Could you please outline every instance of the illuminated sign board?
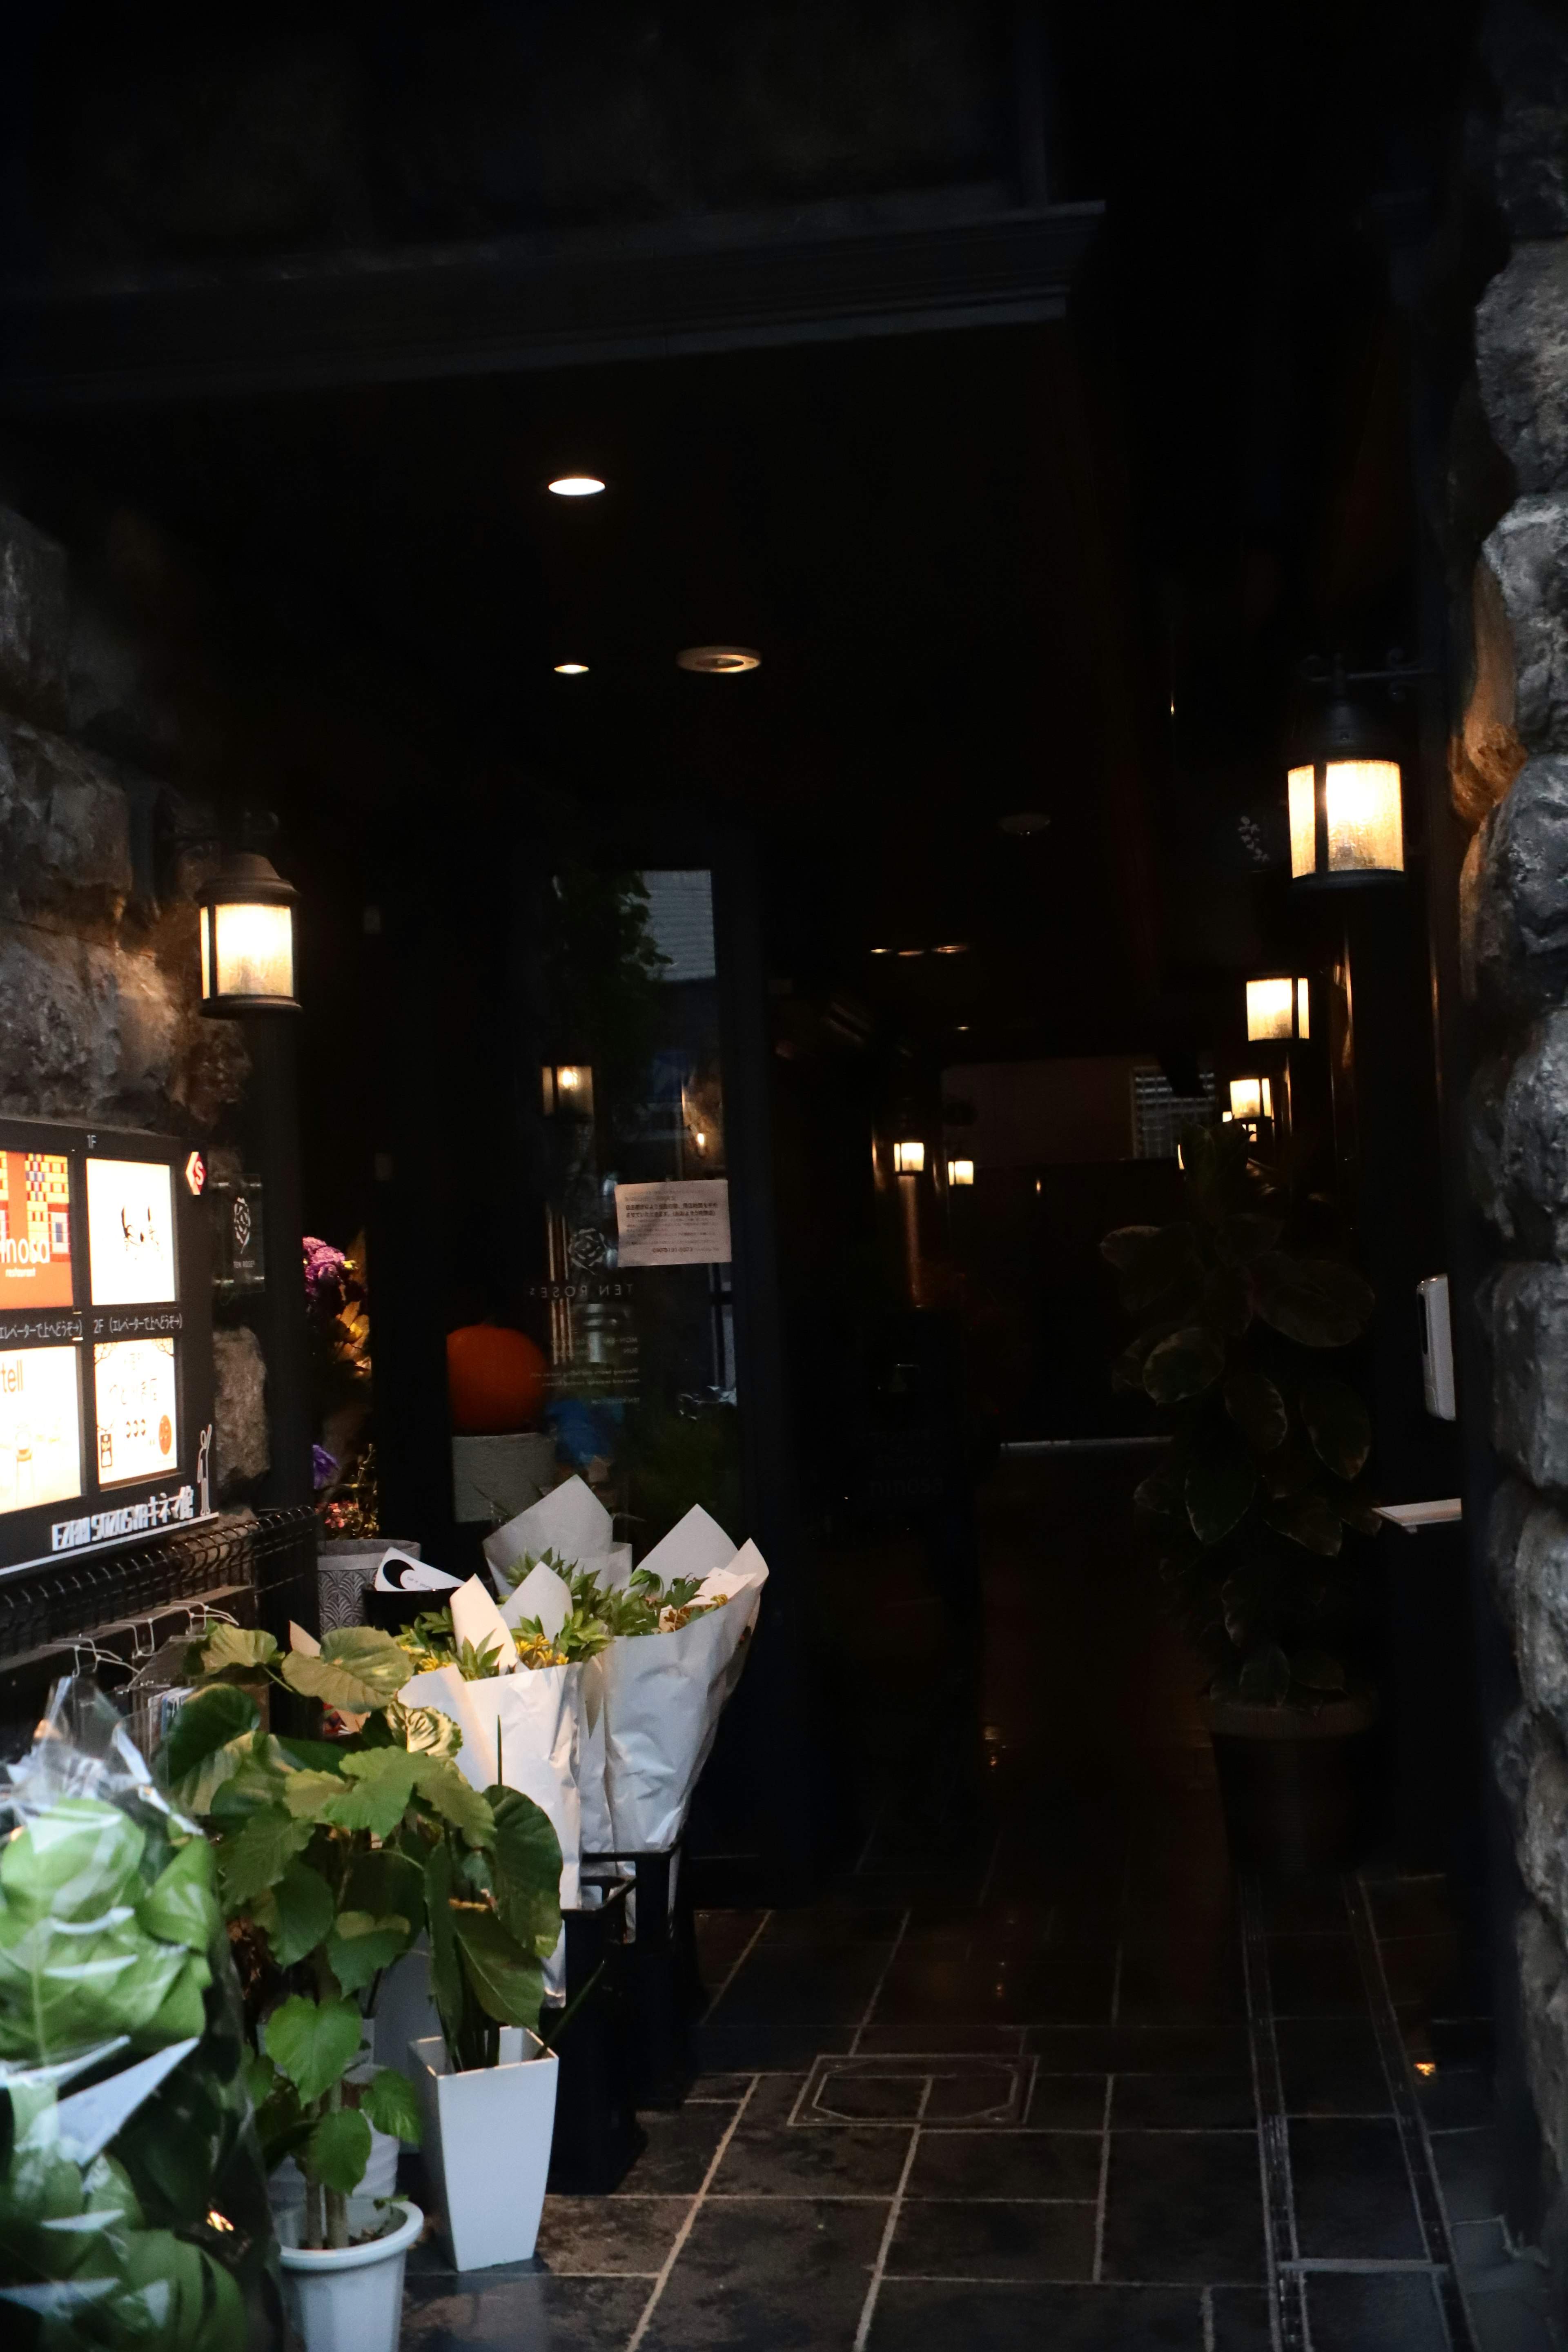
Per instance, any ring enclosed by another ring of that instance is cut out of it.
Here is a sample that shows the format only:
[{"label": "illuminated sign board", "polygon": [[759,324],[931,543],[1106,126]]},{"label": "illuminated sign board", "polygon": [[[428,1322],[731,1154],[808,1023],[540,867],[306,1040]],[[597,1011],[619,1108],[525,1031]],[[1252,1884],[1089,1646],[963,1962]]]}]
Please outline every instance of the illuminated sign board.
[{"label": "illuminated sign board", "polygon": [[186,1139],[0,1119],[0,1570],[152,1535],[204,1516],[212,1405],[210,1218],[188,1171],[199,1160]]}]

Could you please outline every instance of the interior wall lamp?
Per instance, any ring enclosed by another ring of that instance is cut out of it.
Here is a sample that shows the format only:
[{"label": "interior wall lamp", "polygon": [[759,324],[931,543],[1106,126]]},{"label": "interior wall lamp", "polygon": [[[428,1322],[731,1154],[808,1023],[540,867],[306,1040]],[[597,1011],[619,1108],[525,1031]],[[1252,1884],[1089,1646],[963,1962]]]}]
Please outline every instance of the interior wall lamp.
[{"label": "interior wall lamp", "polygon": [[1401,766],[1377,726],[1351,697],[1352,686],[1382,682],[1397,699],[1408,683],[1428,673],[1393,656],[1384,668],[1349,672],[1337,656],[1331,667],[1316,662],[1302,667],[1309,684],[1327,690],[1328,699],[1287,776],[1292,880],[1310,886],[1341,887],[1389,879],[1405,870]]},{"label": "interior wall lamp", "polygon": [[1248,1122],[1273,1118],[1271,1084],[1268,1076],[1234,1078],[1229,1083],[1230,1111],[1225,1116],[1227,1120]]},{"label": "interior wall lamp", "polygon": [[920,1173],[923,1171],[925,1161],[925,1147],[922,1140],[905,1139],[894,1141],[893,1150],[895,1172],[900,1175]]},{"label": "interior wall lamp", "polygon": [[198,897],[202,1014],[220,1018],[262,1013],[297,1013],[300,1008],[295,993],[294,887],[279,876],[268,856],[247,848],[229,856],[221,872],[202,889]]},{"label": "interior wall lamp", "polygon": [[1249,1042],[1304,1040],[1310,1036],[1310,992],[1308,979],[1283,977],[1248,981],[1246,984],[1247,1036]]}]

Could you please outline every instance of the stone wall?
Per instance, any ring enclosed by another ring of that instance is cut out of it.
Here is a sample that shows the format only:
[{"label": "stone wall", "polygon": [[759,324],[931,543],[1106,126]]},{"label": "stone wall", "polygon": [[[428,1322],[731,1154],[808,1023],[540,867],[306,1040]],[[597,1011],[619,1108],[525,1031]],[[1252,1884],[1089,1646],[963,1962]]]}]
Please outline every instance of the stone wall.
[{"label": "stone wall", "polygon": [[[199,1016],[194,868],[174,853],[158,861],[154,845],[174,840],[192,814],[153,763],[167,760],[174,739],[169,719],[151,716],[133,644],[75,583],[65,551],[16,514],[0,508],[0,1112],[13,1116],[91,1120],[216,1139],[243,1092],[247,1064],[238,1029]],[[260,1351],[254,1332],[239,1327],[221,1335],[216,1447],[220,1497],[237,1500],[268,1465]],[[95,748],[107,742],[142,751],[146,767]]]},{"label": "stone wall", "polygon": [[1518,1701],[1494,1742],[1493,1759],[1527,1895],[1514,1926],[1528,2079],[1543,2134],[1549,2235],[1564,2238],[1568,2171],[1568,21],[1535,0],[1492,0],[1481,44],[1492,87],[1479,152],[1483,191],[1500,213],[1510,252],[1479,301],[1475,321],[1476,376],[1491,439],[1511,470],[1511,499],[1482,546],[1470,595],[1471,688],[1449,754],[1455,808],[1475,830],[1461,884],[1461,965],[1481,1051],[1466,1116],[1472,1192],[1501,1250],[1477,1303],[1489,1343],[1490,1437],[1504,1467],[1486,1537],[1491,1593],[1510,1634],[1518,1674]]}]

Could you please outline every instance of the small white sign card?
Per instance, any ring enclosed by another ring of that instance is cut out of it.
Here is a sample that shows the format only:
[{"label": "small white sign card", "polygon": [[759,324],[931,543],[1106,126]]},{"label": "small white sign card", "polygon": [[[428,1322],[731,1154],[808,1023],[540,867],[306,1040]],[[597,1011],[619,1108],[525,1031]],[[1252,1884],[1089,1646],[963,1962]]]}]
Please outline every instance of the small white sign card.
[{"label": "small white sign card", "polygon": [[616,1185],[615,1189],[619,1264],[627,1267],[730,1263],[731,1253],[727,1180],[719,1179]]}]

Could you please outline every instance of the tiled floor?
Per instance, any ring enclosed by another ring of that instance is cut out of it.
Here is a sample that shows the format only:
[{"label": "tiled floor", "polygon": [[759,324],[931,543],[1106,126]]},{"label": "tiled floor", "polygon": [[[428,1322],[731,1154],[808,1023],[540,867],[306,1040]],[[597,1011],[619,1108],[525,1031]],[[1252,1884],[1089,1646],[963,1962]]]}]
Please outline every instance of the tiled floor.
[{"label": "tiled floor", "polygon": [[[1472,2015],[1441,1885],[1408,1878],[1268,1887],[1230,1877],[1207,1746],[1168,1717],[1109,1756],[1090,1737],[1014,1747],[993,1724],[984,1782],[939,1809],[889,1799],[856,1864],[803,1912],[708,1914],[700,1927],[710,2007],[699,2032],[703,2074],[681,2112],[644,2116],[648,2147],[613,2197],[549,2200],[534,2266],[458,2277],[433,2240],[411,2262],[404,2342],[409,2352],[489,2346],[569,2352],[867,2347],[867,2352],[1550,2352],[1542,2271],[1510,2247],[1499,2215],[1484,2023]],[[1002,1562],[991,1582],[993,1656],[981,1705],[1007,1721],[1008,1627],[1032,1604]]]}]

